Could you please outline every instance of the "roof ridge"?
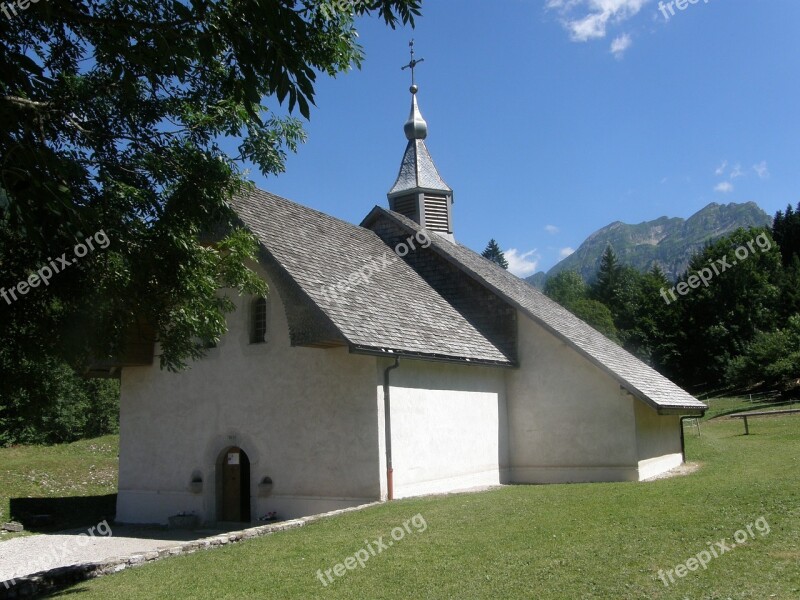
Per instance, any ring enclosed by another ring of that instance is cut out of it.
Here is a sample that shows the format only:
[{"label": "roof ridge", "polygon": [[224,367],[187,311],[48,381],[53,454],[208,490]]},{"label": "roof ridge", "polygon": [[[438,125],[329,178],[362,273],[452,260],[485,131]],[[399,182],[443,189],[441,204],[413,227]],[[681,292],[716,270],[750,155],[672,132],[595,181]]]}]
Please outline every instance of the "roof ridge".
[{"label": "roof ridge", "polygon": [[359,230],[374,233],[370,230],[358,224],[353,223],[313,208],[259,188],[255,187],[252,191],[248,192],[251,195],[261,195],[270,197],[271,199],[286,203],[299,208],[305,211],[314,213],[325,220],[334,221],[342,225]]}]

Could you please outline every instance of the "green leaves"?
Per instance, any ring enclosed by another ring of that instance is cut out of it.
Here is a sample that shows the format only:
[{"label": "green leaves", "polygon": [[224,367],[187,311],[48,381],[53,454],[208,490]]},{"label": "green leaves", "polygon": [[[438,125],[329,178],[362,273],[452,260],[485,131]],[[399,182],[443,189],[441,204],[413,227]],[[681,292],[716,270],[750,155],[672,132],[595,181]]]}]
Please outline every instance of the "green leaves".
[{"label": "green leaves", "polygon": [[[322,18],[322,0],[135,0],[50,0],[30,6],[25,19],[3,20],[0,48],[3,57],[0,99],[0,219],[12,243],[0,244],[0,263],[15,265],[0,276],[0,285],[9,284],[74,243],[79,234],[105,229],[114,243],[109,251],[84,262],[23,306],[0,312],[0,331],[6,344],[36,343],[40,323],[47,323],[60,346],[76,323],[87,329],[80,352],[70,345],[69,358],[75,362],[119,348],[121,332],[142,318],[155,328],[163,350],[162,365],[176,370],[201,354],[196,339],[213,340],[223,334],[230,303],[216,295],[219,285],[245,293],[266,291],[249,268],[257,247],[242,231],[216,237],[216,246],[200,244],[203,233],[233,231],[229,199],[244,187],[243,162],[253,162],[266,176],[283,172],[287,155],[306,139],[301,122],[287,112],[310,118],[318,73],[335,74],[361,64],[363,57],[353,19],[358,15],[375,14],[393,28],[398,22],[411,23],[419,11],[419,0],[370,0]],[[231,157],[221,149],[228,138],[237,138],[239,154]],[[283,114],[266,113],[265,97],[275,98]]]}]

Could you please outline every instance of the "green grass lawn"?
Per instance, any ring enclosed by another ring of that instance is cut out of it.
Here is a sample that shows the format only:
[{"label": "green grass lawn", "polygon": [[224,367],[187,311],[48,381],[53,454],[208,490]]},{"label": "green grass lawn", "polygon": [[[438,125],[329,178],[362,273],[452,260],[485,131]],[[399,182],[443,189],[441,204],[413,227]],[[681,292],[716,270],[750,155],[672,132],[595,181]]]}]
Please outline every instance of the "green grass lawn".
[{"label": "green grass lawn", "polygon": [[[0,449],[0,521],[4,522],[14,518],[26,521],[26,513],[49,514],[53,516],[52,522],[40,529],[46,530],[97,524],[100,515],[107,512],[110,503],[113,511],[113,499],[110,495],[116,494],[118,465],[118,436],[112,435],[99,438],[54,446],[18,446]],[[18,534],[5,534],[0,539],[5,540]],[[22,510],[22,514],[12,514],[12,501],[17,513]]]},{"label": "green grass lawn", "polygon": [[800,402],[795,401],[792,403],[778,403],[756,399],[751,400],[747,398],[737,397],[722,397],[703,400],[709,407],[703,419],[707,420],[740,412],[759,411],[767,411],[783,409],[800,409]]},{"label": "green grass lawn", "polygon": [[[702,423],[702,437],[686,434],[689,458],[703,467],[691,475],[647,483],[529,486],[510,486],[488,492],[398,501],[221,549],[172,559],[78,585],[59,595],[82,599],[141,599],[344,598],[551,598],[798,599],[800,593],[800,417],[761,418],[755,434],[742,436],[742,422],[723,418]],[[315,575],[352,556],[382,535],[387,541],[393,528],[420,513],[428,526],[423,533],[412,527],[403,539],[324,587]],[[692,571],[666,588],[658,576],[659,570],[673,569],[717,542],[733,543],[734,533],[750,525],[756,537],[708,562],[707,569]],[[770,527],[766,536],[751,526],[762,517]]]}]

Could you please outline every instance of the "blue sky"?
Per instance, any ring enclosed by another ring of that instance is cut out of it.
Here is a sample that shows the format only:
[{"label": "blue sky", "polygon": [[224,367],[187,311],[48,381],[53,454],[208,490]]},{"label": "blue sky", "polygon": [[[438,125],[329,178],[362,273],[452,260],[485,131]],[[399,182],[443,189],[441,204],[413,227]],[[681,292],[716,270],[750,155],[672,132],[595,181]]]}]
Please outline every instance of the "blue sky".
[{"label": "blue sky", "polygon": [[420,108],[429,126],[427,145],[444,179],[455,191],[454,224],[456,240],[480,252],[493,236],[510,257],[513,271],[522,276],[548,269],[595,230],[615,220],[636,223],[664,215],[687,217],[708,204],[754,201],[770,214],[800,200],[800,54],[797,47],[800,2],[793,0],[701,0],[660,7],[658,0],[427,0],[416,28],[391,30],[374,18],[359,21],[360,40],[368,56],[363,68],[335,78],[320,77],[316,107],[306,128],[310,139],[288,160],[286,173],[274,178],[250,173],[260,187],[356,224],[377,204],[386,206],[386,193],[395,179],[406,142],[402,128],[410,107],[409,74],[399,68],[409,60],[408,40],[415,37],[417,56],[426,58],[417,70]]}]

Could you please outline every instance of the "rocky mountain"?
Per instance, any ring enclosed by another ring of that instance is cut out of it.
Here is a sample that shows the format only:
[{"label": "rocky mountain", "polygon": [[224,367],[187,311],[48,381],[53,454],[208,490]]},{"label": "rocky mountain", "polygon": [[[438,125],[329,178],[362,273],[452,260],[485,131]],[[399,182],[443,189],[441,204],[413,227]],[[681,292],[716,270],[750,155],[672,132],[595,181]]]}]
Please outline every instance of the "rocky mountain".
[{"label": "rocky mountain", "polygon": [[607,246],[611,245],[621,262],[645,272],[657,264],[672,281],[685,270],[692,255],[703,248],[706,243],[728,234],[741,227],[771,226],[772,218],[753,202],[740,204],[732,203],[725,205],[711,203],[687,219],[663,216],[655,220],[633,225],[617,221],[591,234],[574,253],[557,264],[546,273],[537,273],[525,280],[537,287],[543,287],[545,279],[567,269],[577,270],[587,282],[593,279],[598,269],[601,257]]}]

